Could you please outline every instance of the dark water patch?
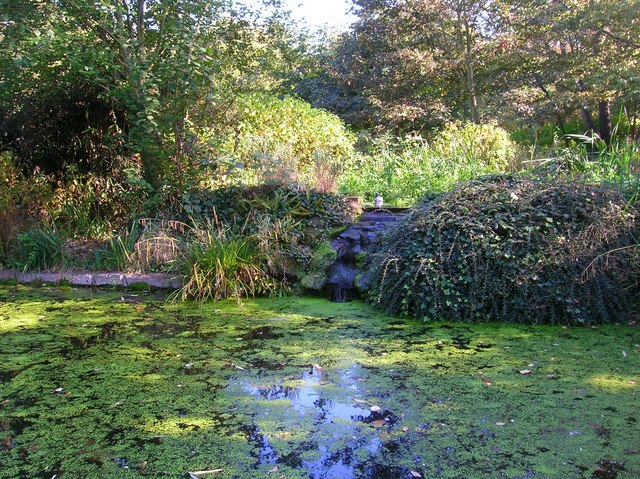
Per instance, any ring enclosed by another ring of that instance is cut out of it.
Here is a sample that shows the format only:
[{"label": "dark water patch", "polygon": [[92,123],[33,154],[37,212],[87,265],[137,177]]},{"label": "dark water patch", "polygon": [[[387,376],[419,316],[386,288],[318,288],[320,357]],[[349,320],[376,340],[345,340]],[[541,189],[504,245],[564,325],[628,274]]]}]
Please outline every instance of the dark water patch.
[{"label": "dark water patch", "polygon": [[141,449],[145,448],[147,446],[157,446],[162,444],[165,436],[159,436],[161,435],[157,436],[152,436],[148,438],[139,438],[135,440],[137,446]]},{"label": "dark water patch", "polygon": [[98,454],[94,454],[85,458],[85,462],[88,464],[93,465],[100,467],[105,464],[104,463],[104,458],[102,455]]},{"label": "dark water patch", "polygon": [[625,471],[625,463],[621,461],[616,461],[609,458],[602,458],[598,463],[591,477],[593,479],[616,479],[620,471]]},{"label": "dark water patch", "polygon": [[494,345],[490,343],[479,342],[474,345],[474,350],[477,352],[481,352],[486,350],[491,349],[495,346]]},{"label": "dark water patch", "polygon": [[452,338],[452,343],[455,348],[461,350],[470,350],[469,345],[471,341],[470,339],[462,335],[457,335]]},{"label": "dark water patch", "polygon": [[276,339],[282,337],[282,334],[274,332],[275,327],[271,326],[261,326],[263,327],[254,328],[240,337],[244,340],[253,340]]},{"label": "dark water patch", "polygon": [[268,400],[293,399],[298,399],[300,392],[300,388],[297,388],[289,386],[275,385],[277,386],[258,386],[257,391],[258,395]]},{"label": "dark water patch", "polygon": [[3,383],[11,381],[14,378],[19,375],[21,371],[17,371],[13,370],[14,371],[0,371],[0,383]]},{"label": "dark water patch", "polygon": [[189,331],[187,324],[182,324],[174,322],[158,321],[142,324],[137,324],[139,331],[156,339],[170,338],[179,334]]},{"label": "dark water patch", "polygon": [[[94,346],[98,343],[98,336],[91,336],[87,337],[70,337],[69,340],[71,344],[72,348],[79,349],[87,349]],[[72,352],[67,349],[66,353],[68,354]]]},{"label": "dark water patch", "polygon": [[278,457],[271,446],[267,437],[262,434],[258,426],[254,424],[250,424],[248,425],[244,425],[240,427],[240,432],[245,435],[247,439],[255,448],[251,454],[256,460],[256,465],[265,464],[272,464],[278,461]]},{"label": "dark water patch", "polygon": [[19,397],[14,400],[14,406],[17,408],[28,408],[33,406],[38,402],[38,398],[34,397]]},{"label": "dark water patch", "polygon": [[26,429],[34,424],[34,422],[21,417],[14,417],[12,418],[4,419],[0,421],[0,432],[5,433],[12,433],[12,436],[20,436],[24,431]]},{"label": "dark water patch", "polygon": [[[365,464],[358,467],[359,473],[360,471],[359,477],[370,479],[414,479],[417,477],[427,477],[422,475],[419,469],[412,471],[411,469],[404,467],[382,464],[374,462],[370,464]],[[414,472],[421,475],[418,476],[414,475]]]},{"label": "dark water patch", "polygon": [[336,316],[328,316],[330,317],[320,318],[315,318],[310,320],[305,323],[309,326],[326,326],[327,324],[331,325],[336,323],[335,318],[336,320]]},{"label": "dark water patch", "polygon": [[283,369],[286,365],[286,359],[279,360],[273,359],[256,358],[248,360],[248,364],[250,365],[251,369],[256,369],[261,373],[265,371],[273,371]]},{"label": "dark water patch", "polygon": [[[204,316],[200,315],[185,315],[181,314],[175,316],[174,319],[175,323],[183,325],[187,330],[193,332],[198,338],[200,335],[202,326],[205,321]],[[149,309],[147,306],[147,312]]]}]

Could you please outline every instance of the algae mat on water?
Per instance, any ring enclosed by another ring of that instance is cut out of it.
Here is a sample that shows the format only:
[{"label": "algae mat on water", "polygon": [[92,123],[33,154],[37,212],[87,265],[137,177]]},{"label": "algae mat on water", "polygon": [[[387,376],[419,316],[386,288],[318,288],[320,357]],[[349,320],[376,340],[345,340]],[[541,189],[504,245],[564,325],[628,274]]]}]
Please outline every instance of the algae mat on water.
[{"label": "algae mat on water", "polygon": [[639,379],[639,328],[628,325],[576,328],[428,323],[382,316],[361,303],[335,304],[319,299],[248,300],[243,307],[226,301],[207,305],[169,304],[160,297],[64,288],[3,285],[0,290],[0,478],[189,478],[193,472],[216,471],[199,477],[232,478],[391,479],[418,478],[640,478]]}]

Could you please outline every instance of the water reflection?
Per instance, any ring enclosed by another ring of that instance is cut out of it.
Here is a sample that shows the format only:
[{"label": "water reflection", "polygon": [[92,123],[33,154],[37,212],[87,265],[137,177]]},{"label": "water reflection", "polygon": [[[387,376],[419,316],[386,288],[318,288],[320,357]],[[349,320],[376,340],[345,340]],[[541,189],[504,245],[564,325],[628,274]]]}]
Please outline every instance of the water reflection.
[{"label": "water reflection", "polygon": [[[255,402],[254,424],[247,428],[247,435],[259,450],[255,456],[260,464],[281,464],[306,470],[310,479],[327,479],[388,478],[403,479],[410,472],[404,468],[385,466],[375,459],[382,450],[382,442],[379,435],[382,429],[393,426],[399,418],[389,411],[370,411],[370,405],[366,402],[358,380],[362,376],[359,366],[333,373],[328,373],[321,368],[316,367],[303,373],[295,386],[285,385],[281,379],[265,384],[258,384],[266,378],[236,378],[230,387],[230,392],[258,398],[268,401],[286,400],[289,404],[276,412],[259,402]],[[290,431],[302,427],[308,428],[308,439],[298,445],[296,449],[285,456],[281,456],[266,434],[260,430],[259,423],[268,415],[269,421],[278,420],[278,430]]]}]

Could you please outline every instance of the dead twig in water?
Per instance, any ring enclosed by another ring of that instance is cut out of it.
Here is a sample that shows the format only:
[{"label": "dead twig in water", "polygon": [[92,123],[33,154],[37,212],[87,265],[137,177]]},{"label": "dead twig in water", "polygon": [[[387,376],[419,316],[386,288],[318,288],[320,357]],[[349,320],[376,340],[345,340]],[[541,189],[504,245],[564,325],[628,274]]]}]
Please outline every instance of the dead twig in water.
[{"label": "dead twig in water", "polygon": [[189,475],[191,479],[199,479],[198,476],[205,475],[214,474],[218,474],[224,472],[224,469],[213,469],[215,470],[201,471],[189,472]]}]

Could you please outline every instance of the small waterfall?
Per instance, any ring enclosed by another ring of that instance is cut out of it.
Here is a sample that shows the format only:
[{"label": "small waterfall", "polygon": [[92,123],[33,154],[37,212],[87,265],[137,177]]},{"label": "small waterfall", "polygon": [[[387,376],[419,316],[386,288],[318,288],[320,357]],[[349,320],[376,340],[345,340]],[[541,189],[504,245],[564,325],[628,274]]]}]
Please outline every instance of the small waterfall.
[{"label": "small waterfall", "polygon": [[356,265],[358,257],[362,252],[367,252],[372,245],[394,224],[401,218],[401,211],[395,214],[388,210],[380,210],[368,211],[363,214],[360,222],[352,224],[335,238],[331,242],[332,247],[337,251],[336,262],[329,268],[327,284],[330,288],[330,300],[334,302],[347,302],[353,300],[358,295],[355,283],[355,279],[359,272]]}]

